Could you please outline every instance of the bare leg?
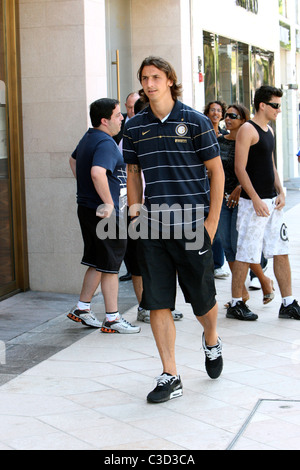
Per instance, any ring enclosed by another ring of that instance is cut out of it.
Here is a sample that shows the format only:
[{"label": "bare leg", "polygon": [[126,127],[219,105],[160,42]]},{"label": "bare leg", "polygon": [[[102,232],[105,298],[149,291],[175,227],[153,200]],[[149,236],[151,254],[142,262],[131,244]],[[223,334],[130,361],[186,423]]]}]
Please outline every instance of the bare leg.
[{"label": "bare leg", "polygon": [[243,291],[243,287],[245,284],[246,279],[249,267],[248,263],[241,262],[236,260],[233,265],[232,280],[232,297],[237,298],[241,298],[242,296]]},{"label": "bare leg", "polygon": [[118,275],[116,274],[102,273],[101,287],[104,299],[106,312],[118,312],[118,290],[119,286]]},{"label": "bare leg", "polygon": [[143,288],[142,276],[138,276],[132,275],[132,281],[136,297],[139,304],[141,303]]},{"label": "bare leg", "polygon": [[97,269],[90,267],[89,267],[86,272],[84,278],[82,287],[80,295],[80,301],[89,303],[90,302],[91,302],[93,296],[101,281],[101,275],[102,273],[95,270]]},{"label": "bare leg", "polygon": [[271,279],[265,275],[262,269],[260,264],[250,264],[250,267],[259,280],[264,294],[269,294],[273,292],[273,283]]},{"label": "bare leg", "polygon": [[[250,297],[247,289],[244,283],[243,287],[242,298],[244,302],[247,302],[248,301]],[[233,268],[234,262],[228,262],[228,264],[230,268],[231,272],[233,272]]]},{"label": "bare leg", "polygon": [[291,277],[291,271],[289,259],[288,255],[278,255],[273,257],[273,261],[274,273],[278,283],[282,297],[292,296]]},{"label": "bare leg", "polygon": [[177,372],[175,358],[175,350],[176,330],[173,318],[170,309],[162,309],[158,310],[152,310],[150,316],[151,327],[161,359],[163,367],[163,372],[166,372],[172,375],[177,375]]},{"label": "bare leg", "polygon": [[[177,375],[177,371],[175,357],[175,349],[176,331],[172,314],[170,309],[164,309],[158,310],[151,311],[150,320],[152,329],[163,367],[163,372],[166,372],[172,375]],[[218,342],[218,336],[216,328],[217,324],[218,305],[217,304],[205,315],[200,317],[196,317],[199,322],[203,327],[204,331],[205,342],[207,346],[215,346]]]},{"label": "bare leg", "polygon": [[218,304],[216,302],[216,305],[205,315],[196,317],[199,322],[202,326],[204,330],[204,334],[205,340],[207,346],[214,346],[216,345],[218,341],[217,326]]}]

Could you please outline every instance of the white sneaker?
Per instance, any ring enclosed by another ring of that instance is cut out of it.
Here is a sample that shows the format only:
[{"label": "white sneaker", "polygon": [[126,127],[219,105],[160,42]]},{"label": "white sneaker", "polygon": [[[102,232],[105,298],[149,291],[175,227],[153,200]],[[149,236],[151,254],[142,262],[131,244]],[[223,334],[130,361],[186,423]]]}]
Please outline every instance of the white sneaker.
[{"label": "white sneaker", "polygon": [[[137,314],[137,320],[146,323],[150,323],[150,311],[148,310],[142,309],[138,309]],[[183,314],[177,310],[176,309],[171,312],[173,317],[173,320],[176,321],[183,319]]]},{"label": "white sneaker", "polygon": [[76,305],[70,311],[67,315],[68,318],[76,322],[81,323],[86,326],[88,326],[96,328],[100,328],[101,324],[95,316],[91,310],[79,310]]},{"label": "white sneaker", "polygon": [[214,270],[214,278],[219,279],[223,279],[229,277],[229,273],[226,271],[222,269],[224,268],[218,268]]},{"label": "white sneaker", "polygon": [[259,290],[261,289],[261,285],[259,279],[256,277],[255,277],[250,281],[249,285],[249,289],[254,290]]},{"label": "white sneaker", "polygon": [[101,331],[101,332],[106,333],[111,333],[130,334],[139,333],[142,329],[138,326],[134,326],[131,324],[121,316],[119,316],[116,320],[110,321],[109,321],[105,319],[102,324]]},{"label": "white sneaker", "polygon": [[137,313],[137,320],[146,323],[150,323],[150,312],[149,310],[141,309],[138,308]]}]

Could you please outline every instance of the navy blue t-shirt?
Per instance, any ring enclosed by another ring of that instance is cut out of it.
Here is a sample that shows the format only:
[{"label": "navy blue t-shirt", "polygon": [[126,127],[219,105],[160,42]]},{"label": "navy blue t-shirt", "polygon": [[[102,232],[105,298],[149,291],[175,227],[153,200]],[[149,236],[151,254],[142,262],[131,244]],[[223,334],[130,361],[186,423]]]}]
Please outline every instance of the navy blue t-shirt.
[{"label": "navy blue t-shirt", "polygon": [[[206,214],[209,209],[209,186],[206,169],[204,162],[220,155],[219,146],[210,119],[197,111],[177,100],[170,114],[163,122],[156,117],[149,106],[129,120],[125,125],[123,137],[123,151],[124,161],[129,164],[138,164],[142,169],[145,180],[145,205],[149,214],[153,214],[155,210],[154,206],[165,204],[171,207],[174,203],[183,208],[190,204],[194,209],[197,205],[203,205]],[[197,214],[192,210],[192,223],[198,222],[195,218]]]},{"label": "navy blue t-shirt", "polygon": [[106,169],[109,186],[117,216],[126,206],[126,166],[118,147],[113,138],[104,132],[94,128],[90,128],[85,134],[79,143],[72,155],[76,162],[77,192],[77,204],[94,209],[103,203],[94,186],[91,176],[91,170],[93,166],[99,166]]}]

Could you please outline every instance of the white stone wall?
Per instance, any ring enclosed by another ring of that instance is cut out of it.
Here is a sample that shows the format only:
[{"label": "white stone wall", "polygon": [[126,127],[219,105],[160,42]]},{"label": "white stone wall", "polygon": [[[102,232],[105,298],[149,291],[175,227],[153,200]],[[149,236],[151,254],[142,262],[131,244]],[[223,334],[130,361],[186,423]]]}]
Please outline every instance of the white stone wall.
[{"label": "white stone wall", "polygon": [[142,2],[139,0],[132,0],[132,46],[134,86],[135,90],[141,88],[136,76],[139,68],[144,58],[151,55],[160,56],[170,62],[175,69],[178,76],[178,80],[183,84],[185,102],[192,104],[191,93],[191,58],[190,35],[189,10],[189,0],[153,0],[150,2]]},{"label": "white stone wall", "polygon": [[82,242],[76,212],[76,184],[69,167],[69,157],[81,137],[89,125],[88,106],[91,100],[106,95],[105,46],[104,34],[105,28],[104,0],[68,0],[64,1],[48,0],[20,0],[20,32],[22,93],[26,195],[30,289],[35,290],[52,291],[74,293],[80,290],[84,269],[80,264],[82,253]]}]

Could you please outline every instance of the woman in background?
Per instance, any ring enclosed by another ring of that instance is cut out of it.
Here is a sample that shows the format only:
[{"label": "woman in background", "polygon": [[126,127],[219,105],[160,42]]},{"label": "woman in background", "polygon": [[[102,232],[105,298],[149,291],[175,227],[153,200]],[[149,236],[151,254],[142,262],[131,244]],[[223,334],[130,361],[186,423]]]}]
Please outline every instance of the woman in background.
[{"label": "woman in background", "polygon": [[[217,137],[223,134],[227,134],[227,130],[220,128],[220,123],[224,118],[225,113],[227,108],[226,104],[221,101],[218,100],[209,102],[205,107],[204,113],[211,121],[215,131]],[[224,252],[221,241],[217,231],[212,247],[214,262],[214,277],[217,279],[224,279],[228,277],[229,273],[223,269],[224,261],[225,261]]]}]

